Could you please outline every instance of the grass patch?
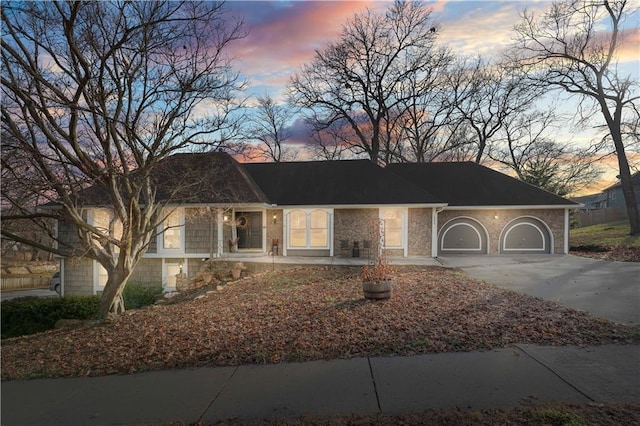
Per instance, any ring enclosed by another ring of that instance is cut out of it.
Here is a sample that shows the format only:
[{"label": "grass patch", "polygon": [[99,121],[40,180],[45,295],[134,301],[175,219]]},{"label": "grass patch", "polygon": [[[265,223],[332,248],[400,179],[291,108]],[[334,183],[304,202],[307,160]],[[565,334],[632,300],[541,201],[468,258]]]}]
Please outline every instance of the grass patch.
[{"label": "grass patch", "polygon": [[550,403],[539,406],[507,408],[499,408],[471,411],[456,408],[447,410],[431,410],[393,415],[389,414],[354,415],[336,415],[324,416],[304,415],[297,418],[287,419],[282,418],[255,420],[228,419],[222,422],[227,425],[263,426],[272,425],[326,425],[339,426],[372,425],[389,426],[402,424],[406,426],[421,425],[453,425],[476,426],[511,425],[544,425],[557,426],[606,425],[639,424],[640,419],[640,404],[635,403],[625,404],[621,403],[587,404]]},{"label": "grass patch", "polygon": [[640,248],[640,236],[629,236],[630,228],[627,221],[616,222],[594,225],[578,228],[570,229],[570,239],[572,247],[591,247],[595,248],[599,247],[603,248],[608,247],[631,247]]}]

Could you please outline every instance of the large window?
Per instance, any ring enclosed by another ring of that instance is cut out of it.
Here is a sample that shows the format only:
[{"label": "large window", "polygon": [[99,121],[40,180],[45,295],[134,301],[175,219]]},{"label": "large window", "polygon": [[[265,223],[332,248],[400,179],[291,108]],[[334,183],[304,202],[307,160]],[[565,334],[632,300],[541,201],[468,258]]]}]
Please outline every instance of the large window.
[{"label": "large window", "polygon": [[292,211],[289,217],[289,243],[290,247],[307,247],[307,216],[305,212],[300,210]]},{"label": "large window", "polygon": [[404,245],[404,225],[406,214],[406,209],[396,208],[380,209],[380,217],[384,222],[384,248],[402,248]]},{"label": "large window", "polygon": [[166,250],[178,250],[182,248],[182,232],[183,230],[182,215],[180,210],[175,210],[164,220],[163,227],[164,231],[162,234],[162,247]]},{"label": "large window", "polygon": [[328,248],[329,244],[329,213],[324,210],[294,210],[289,213],[288,218],[289,247],[294,248]]},{"label": "large window", "polygon": [[93,226],[99,230],[100,232],[113,238],[119,240],[122,238],[123,228],[121,221],[115,218],[113,212],[108,209],[95,209],[93,212]]}]

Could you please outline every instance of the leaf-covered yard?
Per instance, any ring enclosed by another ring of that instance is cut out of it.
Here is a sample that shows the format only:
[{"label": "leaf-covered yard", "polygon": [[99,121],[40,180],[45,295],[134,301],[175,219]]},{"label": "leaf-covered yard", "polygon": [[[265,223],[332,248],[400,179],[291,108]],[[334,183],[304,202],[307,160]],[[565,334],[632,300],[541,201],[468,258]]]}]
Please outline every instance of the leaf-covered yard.
[{"label": "leaf-covered yard", "polygon": [[386,301],[368,301],[363,298],[358,268],[344,268],[277,271],[255,276],[228,285],[219,291],[199,291],[200,298],[176,301],[126,313],[113,321],[73,330],[58,330],[2,341],[2,379],[61,376],[92,376],[174,368],[282,362],[384,355],[406,355],[435,352],[466,351],[508,346],[515,343],[591,345],[595,344],[640,342],[640,327],[624,326],[549,302],[518,294],[467,277],[461,272],[442,268],[404,269],[397,274],[393,299]]}]

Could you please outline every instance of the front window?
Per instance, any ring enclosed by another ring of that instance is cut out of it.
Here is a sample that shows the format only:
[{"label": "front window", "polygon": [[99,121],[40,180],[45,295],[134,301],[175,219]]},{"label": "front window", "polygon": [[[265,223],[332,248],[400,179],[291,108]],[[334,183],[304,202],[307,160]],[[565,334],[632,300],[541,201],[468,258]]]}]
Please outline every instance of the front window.
[{"label": "front window", "polygon": [[182,225],[181,214],[179,210],[175,210],[165,218],[163,225],[164,229],[162,236],[162,245],[165,250],[177,250],[182,248],[182,233],[183,227]]},{"label": "front window", "polygon": [[95,209],[93,213],[93,226],[102,234],[106,235],[119,241],[122,237],[123,229],[122,222],[116,218],[112,211],[107,209]]},{"label": "front window", "polygon": [[329,215],[327,211],[323,210],[315,210],[311,211],[305,210],[295,210],[289,213],[289,247],[294,248],[327,248],[329,245]]},{"label": "front window", "polygon": [[326,212],[317,210],[310,214],[310,247],[324,247],[328,246],[328,215]]},{"label": "front window", "polygon": [[381,209],[381,218],[384,224],[384,248],[403,248],[403,236],[405,209],[401,209]]},{"label": "front window", "polygon": [[289,219],[289,226],[290,230],[289,237],[290,247],[307,247],[306,224],[306,214],[302,211],[297,210],[292,212]]}]

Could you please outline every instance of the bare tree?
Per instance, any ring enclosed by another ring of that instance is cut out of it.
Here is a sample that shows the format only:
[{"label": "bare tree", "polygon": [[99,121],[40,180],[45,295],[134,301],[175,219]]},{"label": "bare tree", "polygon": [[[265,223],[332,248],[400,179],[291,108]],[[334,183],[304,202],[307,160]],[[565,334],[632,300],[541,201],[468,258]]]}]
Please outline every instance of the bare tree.
[{"label": "bare tree", "polygon": [[473,60],[462,60],[457,63],[456,69],[449,73],[449,85],[453,93],[453,104],[469,128],[473,131],[477,146],[475,158],[475,163],[481,163],[492,140],[495,140],[503,129],[505,122],[526,111],[540,94],[540,90],[528,84],[523,78],[512,72],[503,64],[490,62],[480,57]]},{"label": "bare tree", "polygon": [[623,34],[621,26],[628,15],[629,2],[625,0],[610,1],[602,0],[572,0],[568,1],[555,1],[547,11],[539,17],[526,9],[522,15],[522,21],[515,29],[517,38],[511,50],[512,60],[520,66],[520,71],[536,84],[556,89],[578,97],[582,101],[579,111],[583,118],[594,117],[599,114],[606,124],[609,137],[617,155],[620,180],[629,218],[631,235],[640,235],[640,216],[636,195],[633,188],[629,164],[626,153],[626,144],[623,134],[623,122],[634,122],[633,116],[639,114],[635,105],[638,101],[638,80],[630,75],[623,75],[618,66],[617,59]]},{"label": "bare tree", "polygon": [[266,94],[261,96],[257,97],[257,104],[253,112],[249,114],[247,127],[247,138],[259,143],[254,148],[257,152],[257,157],[275,162],[288,161],[295,159],[297,153],[289,146],[286,145],[291,136],[291,132],[288,127],[288,123],[293,113],[292,109],[284,105],[278,105],[270,95]]},{"label": "bare tree", "polygon": [[[78,245],[60,246],[52,250],[63,256],[86,256],[99,262],[107,270],[108,278],[101,300],[100,317],[123,311],[122,292],[130,275],[166,216],[165,202],[177,188],[162,187],[164,197],[159,197],[158,169],[171,154],[196,147],[210,149],[225,138],[236,91],[242,85],[224,53],[228,44],[243,36],[240,22],[227,20],[222,4],[203,2],[79,2],[29,2],[5,4],[2,9],[2,133],[12,137],[2,140],[3,164],[35,197],[37,206],[49,202],[56,206],[38,214],[70,222],[77,231]],[[91,195],[112,212],[107,225],[97,226],[90,221],[82,204]],[[3,219],[2,236],[37,246],[4,228],[5,220],[30,218],[23,214]],[[28,167],[10,160],[22,152]]]},{"label": "bare tree", "polygon": [[349,157],[349,152],[350,142],[354,136],[353,132],[346,120],[339,120],[335,121],[328,126],[318,126],[318,119],[306,119],[306,125],[309,130],[309,139],[307,143],[307,147],[313,158],[324,160],[341,160]]},{"label": "bare tree", "polygon": [[509,119],[505,122],[501,134],[501,138],[489,150],[488,155],[491,159],[504,165],[516,173],[519,179],[562,196],[566,196],[587,186],[597,179],[601,172],[595,164],[600,158],[601,144],[595,144],[589,147],[581,146],[573,146],[570,142],[560,143],[553,140],[552,135],[557,131],[562,118],[557,116],[554,110],[540,111],[534,109]]},{"label": "bare tree", "polygon": [[455,151],[460,151],[462,145],[470,143],[469,139],[464,136],[464,122],[458,112],[454,97],[456,93],[450,86],[451,81],[450,74],[455,68],[453,64],[454,58],[445,47],[434,52],[430,66],[420,73],[408,77],[403,87],[403,93],[398,110],[402,114],[397,120],[398,124],[396,128],[400,132],[397,156],[398,161],[407,162],[426,162],[446,158]]},{"label": "bare tree", "polygon": [[430,18],[431,12],[420,1],[395,1],[385,15],[369,10],[361,14],[356,14],[344,27],[339,40],[330,44],[324,49],[316,52],[314,59],[292,78],[290,85],[290,98],[292,103],[302,108],[314,109],[316,118],[324,118],[318,123],[329,127],[333,122],[344,120],[349,123],[357,138],[351,141],[354,154],[365,153],[373,161],[387,162],[392,155],[395,141],[389,138],[394,133],[395,119],[401,116],[402,87],[410,77],[419,74],[430,66],[433,54],[437,30]]}]

